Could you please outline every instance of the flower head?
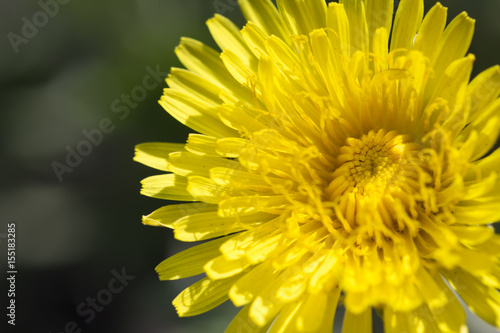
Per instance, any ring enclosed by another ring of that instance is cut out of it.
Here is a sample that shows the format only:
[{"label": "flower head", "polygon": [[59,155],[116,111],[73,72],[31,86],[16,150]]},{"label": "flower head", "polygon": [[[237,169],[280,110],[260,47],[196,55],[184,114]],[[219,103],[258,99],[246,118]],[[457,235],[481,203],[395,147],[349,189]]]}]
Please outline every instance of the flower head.
[{"label": "flower head", "polygon": [[470,81],[474,55],[467,55],[475,23],[463,12],[446,26],[447,10],[439,2],[424,15],[423,0],[401,0],[396,10],[392,0],[342,0],[327,4],[322,0],[278,0],[276,9],[270,0],[239,0],[240,6],[248,22],[242,30],[219,14],[206,22],[222,53],[194,40],[183,38],[175,53],[187,69],[172,69],[160,104],[176,119],[199,133],[190,134],[186,144],[150,143],[137,146],[135,160],[169,173],[143,179],[142,194],[157,198],[187,202],[163,207],[142,219],[145,224],[170,227],[181,241],[207,241],[167,259],[156,268],[162,281],[206,273],[206,277],[183,291],[173,302],[180,316],[191,316],[210,310],[228,299],[242,308],[226,332],[330,332],[338,304],[345,305],[344,332],[371,332],[372,308],[379,310],[383,317],[386,332],[466,332],[465,313],[453,290],[484,320],[500,328],[500,238],[489,224],[500,220],[499,199],[500,149],[490,153],[500,132],[500,67],[489,68]]}]

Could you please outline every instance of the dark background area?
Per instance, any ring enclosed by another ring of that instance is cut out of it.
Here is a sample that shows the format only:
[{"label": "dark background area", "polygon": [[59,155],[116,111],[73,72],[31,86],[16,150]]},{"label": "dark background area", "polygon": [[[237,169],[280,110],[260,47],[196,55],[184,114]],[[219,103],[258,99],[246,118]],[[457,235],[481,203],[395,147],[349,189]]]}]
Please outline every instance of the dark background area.
[{"label": "dark background area", "polygon": [[[153,71],[165,76],[171,66],[181,66],[173,51],[181,36],[193,37],[215,47],[204,22],[216,12],[229,17],[241,26],[244,22],[234,0],[126,0],[84,1],[56,0],[28,1],[0,0],[0,213],[1,327],[6,324],[7,288],[5,275],[7,270],[6,243],[7,224],[16,222],[16,269],[16,327],[12,332],[117,332],[129,333],[190,332],[222,332],[237,311],[229,302],[211,312],[192,318],[178,318],[170,301],[195,279],[159,283],[154,267],[166,257],[192,245],[174,240],[170,229],[142,226],[140,218],[166,203],[139,195],[140,180],[158,172],[132,161],[135,144],[152,141],[185,142],[189,130],[174,120],[157,103],[166,84],[150,79],[146,90],[144,80]],[[500,28],[500,0],[448,0],[441,3],[449,8],[449,16],[453,17],[464,10],[477,20],[475,37],[470,51],[478,57],[473,75],[499,62]],[[79,147],[89,153],[68,167],[66,156]],[[98,296],[107,303],[91,316],[89,300]],[[109,286],[114,276],[124,273],[130,278],[122,289],[119,282]],[[471,318],[472,332],[488,332]],[[86,145],[86,133],[93,133],[95,144]],[[132,94],[138,97],[128,105],[123,98]],[[104,121],[108,133],[95,134]],[[41,15],[43,3],[50,15]],[[426,11],[433,5],[434,1],[426,1]],[[30,30],[26,22],[39,24]],[[110,287],[121,291],[109,294]],[[59,178],[53,168],[59,167]]]}]

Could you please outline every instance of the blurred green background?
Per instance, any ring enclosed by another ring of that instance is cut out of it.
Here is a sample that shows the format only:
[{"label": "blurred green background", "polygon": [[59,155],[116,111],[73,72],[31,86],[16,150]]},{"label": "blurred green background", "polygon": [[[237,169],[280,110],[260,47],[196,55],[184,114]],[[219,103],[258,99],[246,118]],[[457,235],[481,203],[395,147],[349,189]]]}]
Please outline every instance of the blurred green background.
[{"label": "blurred green background", "polygon": [[[181,66],[173,51],[181,36],[193,37],[215,47],[204,22],[216,12],[229,17],[241,26],[244,21],[233,0],[130,0],[80,1],[72,0],[12,1],[0,0],[0,99],[1,103],[0,122],[0,233],[5,234],[8,223],[17,222],[17,278],[16,289],[17,319],[16,332],[63,332],[71,320],[83,332],[157,333],[162,332],[222,332],[237,311],[229,302],[206,314],[192,318],[178,318],[170,301],[194,279],[160,283],[153,268],[168,256],[190,246],[173,240],[172,230],[143,226],[140,219],[166,202],[140,196],[140,180],[157,172],[132,161],[135,144],[152,141],[184,142],[190,130],[177,123],[157,103],[165,85],[158,76],[166,76],[171,66]],[[500,28],[500,0],[450,0],[442,1],[452,17],[464,9],[478,22],[471,50],[477,57],[474,74],[499,62]],[[102,296],[114,274],[124,270],[130,278],[123,290],[113,295],[91,320],[76,310],[90,309],[88,297]],[[70,169],[62,169],[69,151],[79,148],[87,154]],[[0,237],[0,267],[5,268],[6,241]],[[86,133],[92,133],[95,144],[85,147]],[[95,133],[103,125],[107,131],[101,138]],[[473,328],[472,332],[486,332],[487,328]],[[8,289],[2,277],[2,294]],[[6,324],[5,314],[1,311],[2,325]],[[427,10],[435,1],[426,1]],[[56,162],[60,171],[53,170]]]}]

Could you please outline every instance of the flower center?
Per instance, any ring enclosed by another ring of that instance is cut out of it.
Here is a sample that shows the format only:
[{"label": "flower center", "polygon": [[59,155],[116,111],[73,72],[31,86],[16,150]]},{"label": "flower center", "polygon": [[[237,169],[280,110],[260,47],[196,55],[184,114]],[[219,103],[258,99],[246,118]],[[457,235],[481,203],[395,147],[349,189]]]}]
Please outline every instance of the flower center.
[{"label": "flower center", "polygon": [[[388,132],[382,129],[377,131],[371,131],[360,138],[348,138],[345,145],[340,148],[340,154],[337,159],[338,167],[333,174],[333,179],[329,185],[327,191],[328,198],[336,203],[336,212],[339,219],[349,224],[346,229],[354,228],[358,225],[363,225],[373,218],[373,210],[380,211],[385,210],[389,203],[399,199],[403,204],[409,202],[404,198],[413,195],[419,174],[415,168],[416,154],[420,149],[419,145],[410,141],[410,137],[406,135],[401,135],[394,131]],[[384,221],[391,226],[393,221]]]},{"label": "flower center", "polygon": [[383,130],[379,130],[378,132],[372,131],[358,139],[352,138],[347,139],[347,144],[340,149],[341,154],[338,158],[340,167],[335,170],[332,185],[342,181],[343,186],[336,187],[333,193],[333,198],[346,192],[358,193],[365,196],[370,197],[384,193],[390,187],[397,186],[400,173],[407,163],[409,150],[408,138],[402,135],[398,135],[395,131],[387,132]]}]

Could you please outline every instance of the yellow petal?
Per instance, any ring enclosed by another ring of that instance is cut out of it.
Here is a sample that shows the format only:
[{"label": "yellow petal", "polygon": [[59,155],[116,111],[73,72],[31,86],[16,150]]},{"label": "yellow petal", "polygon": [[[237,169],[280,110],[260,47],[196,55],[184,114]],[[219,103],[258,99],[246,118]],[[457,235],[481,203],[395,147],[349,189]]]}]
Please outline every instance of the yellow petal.
[{"label": "yellow petal", "polygon": [[155,198],[167,200],[186,201],[197,201],[187,190],[187,178],[172,174],[166,174],[164,175],[159,175],[146,178],[141,181],[142,187],[141,194]]},{"label": "yellow petal", "polygon": [[429,273],[425,268],[421,267],[418,271],[416,275],[416,282],[418,286],[420,293],[428,306],[432,310],[441,309],[448,301],[448,297],[445,292],[449,289],[442,282],[441,276],[434,274]]},{"label": "yellow petal", "polygon": [[332,44],[334,48],[340,50],[345,58],[348,59],[351,53],[350,44],[351,37],[350,36],[350,30],[349,21],[345,10],[343,5],[333,2],[328,5],[326,26],[331,29],[335,32],[336,38],[332,38]]},{"label": "yellow petal", "polygon": [[322,74],[322,79],[326,84],[329,91],[332,95],[332,97],[338,94],[338,83],[336,82],[336,78],[338,69],[336,67],[338,66],[336,57],[333,50],[330,40],[325,30],[318,30],[311,31],[310,37],[312,52],[317,65],[316,68],[319,73]]},{"label": "yellow petal", "polygon": [[247,273],[232,286],[229,292],[229,297],[235,306],[241,306],[250,303],[260,292],[269,281],[273,280],[278,273],[278,271],[271,266],[268,262],[264,262],[251,270]]},{"label": "yellow petal", "polygon": [[270,57],[276,64],[279,68],[289,73],[292,73],[302,66],[302,65],[297,55],[293,52],[291,48],[281,40],[274,36],[271,36],[267,41],[267,49]]},{"label": "yellow petal", "polygon": [[399,312],[393,311],[393,309],[389,307],[385,307],[383,312],[384,330],[385,333],[399,333],[403,332],[414,333],[424,333],[423,327],[421,323],[413,322],[412,313],[410,312]]},{"label": "yellow petal", "polygon": [[434,319],[439,330],[440,331],[436,330],[437,333],[453,333],[458,332],[463,333],[467,333],[469,332],[466,321],[466,316],[465,311],[460,302],[454,295],[450,295],[450,301],[445,308],[441,309],[435,313],[433,313]]},{"label": "yellow petal", "polygon": [[169,87],[176,90],[181,90],[185,92],[195,100],[200,100],[206,103],[217,104],[221,103],[219,96],[221,88],[200,75],[188,70],[176,68],[172,68],[170,74],[166,80]]},{"label": "yellow petal", "polygon": [[216,211],[213,212],[199,213],[185,216],[177,220],[173,225],[175,238],[186,242],[203,240],[225,235],[242,230],[242,227],[238,225],[236,218],[222,218],[218,216]]},{"label": "yellow petal", "polygon": [[248,144],[247,140],[240,138],[225,138],[217,140],[216,145],[216,152],[221,155],[225,157],[235,158],[239,157],[240,152],[242,148]]},{"label": "yellow petal", "polygon": [[227,279],[212,281],[207,277],[190,286],[184,290],[173,300],[173,304],[175,307],[179,316],[182,317],[192,316],[200,314],[210,310],[221,304],[228,299],[227,293],[232,284],[237,280],[238,276],[235,276]]},{"label": "yellow petal", "polygon": [[[250,145],[241,150],[239,158],[241,164],[249,170],[263,174],[272,173],[278,177],[290,179],[295,166],[290,160],[284,160],[269,152],[268,152]],[[307,150],[303,150],[302,153],[307,153]]]},{"label": "yellow petal", "polygon": [[[285,276],[281,277],[282,282],[280,286],[276,288],[276,290],[273,296],[277,299],[286,303],[296,300],[304,294],[307,288],[307,281],[308,275],[304,272],[299,269],[299,270],[295,272],[297,268],[292,266],[290,269],[292,271],[286,271]],[[289,275],[288,278],[286,275]]]},{"label": "yellow petal", "polygon": [[228,240],[223,244],[221,245],[220,249],[222,253],[226,258],[231,259],[236,259],[242,257],[246,255],[246,249],[253,244],[254,239],[259,239],[277,234],[278,221],[275,219],[259,226],[248,231],[242,232]]},{"label": "yellow petal", "polygon": [[192,153],[204,156],[213,156],[217,157],[220,156],[216,151],[216,146],[217,138],[211,136],[201,135],[203,134],[190,133],[188,137],[187,143],[185,147],[186,150]]},{"label": "yellow petal", "polygon": [[215,16],[207,21],[207,24],[212,36],[220,48],[223,50],[229,49],[248,67],[256,70],[257,60],[246,44],[242,37],[238,27],[230,20],[220,15],[216,14]]},{"label": "yellow petal", "polygon": [[498,194],[498,188],[497,184],[498,174],[496,173],[492,173],[485,178],[478,181],[471,182],[465,186],[464,190],[465,192],[462,198],[464,200],[470,200],[477,199],[486,195],[490,195],[494,192],[494,195]]},{"label": "yellow petal", "polygon": [[249,133],[257,131],[266,127],[267,126],[244,111],[242,107],[231,105],[225,105],[221,107],[219,115],[224,124],[231,128],[236,129],[244,133]]},{"label": "yellow petal", "polygon": [[423,0],[402,0],[399,4],[395,18],[391,41],[390,50],[402,48],[411,50],[415,36],[422,21],[424,8],[423,4]]},{"label": "yellow petal", "polygon": [[484,226],[475,226],[455,225],[451,226],[451,230],[458,236],[460,243],[464,244],[468,246],[472,246],[477,245],[483,243],[492,238],[495,233],[494,227],[488,225]]},{"label": "yellow petal", "polygon": [[228,218],[220,217],[216,211],[209,211],[211,212],[193,214],[182,217],[174,222],[173,226],[176,238],[183,241],[198,241],[217,237],[244,230],[253,228],[266,222],[275,217],[269,214],[260,213],[242,217],[230,217]]},{"label": "yellow petal", "polygon": [[238,312],[238,313],[234,318],[226,329],[224,333],[264,333],[268,332],[270,326],[273,322],[270,322],[266,325],[261,327],[257,325],[250,319],[249,315],[250,305],[248,305]]},{"label": "yellow petal", "polygon": [[250,92],[237,85],[235,81],[226,69],[220,58],[220,54],[216,51],[208,46],[198,41],[184,37],[181,38],[181,42],[175,51],[179,59],[186,68],[198,74],[209,81],[228,91],[232,91],[241,98],[248,97],[250,101],[252,100]]},{"label": "yellow petal", "polygon": [[388,37],[388,31],[383,27],[376,30],[373,37],[371,44],[371,50],[375,56],[374,63],[375,61],[375,68],[377,72],[388,73],[392,70],[387,70],[387,66],[388,52],[387,47],[389,35]]},{"label": "yellow petal", "polygon": [[440,3],[436,3],[429,11],[426,15],[418,31],[413,48],[420,51],[430,59],[433,59],[435,51],[446,24],[447,12],[447,8],[442,6]]},{"label": "yellow petal", "polygon": [[428,90],[427,89],[426,94],[433,94],[429,101],[431,102],[438,98],[442,98],[448,102],[448,107],[453,110],[456,100],[460,101],[461,99],[456,96],[459,94],[464,94],[470,77],[475,59],[474,55],[469,55],[468,57],[462,58],[455,61],[447,68],[441,80],[434,91]]},{"label": "yellow petal", "polygon": [[342,333],[350,333],[354,332],[359,333],[372,333],[372,309],[368,308],[360,314],[355,314],[346,309],[345,313],[342,328]]},{"label": "yellow petal", "polygon": [[322,0],[278,0],[277,5],[282,16],[287,25],[290,32],[296,35],[306,35],[316,28],[320,28],[325,26],[326,8],[326,2]]},{"label": "yellow petal", "polygon": [[[308,332],[307,327],[304,325],[300,327],[306,330],[298,329],[297,324],[296,317],[303,311],[307,309],[312,310],[313,305],[309,305],[309,307],[304,308],[305,304],[307,301],[306,297],[303,298],[291,303],[284,307],[273,324],[269,333]],[[320,315],[323,319],[318,323],[310,325],[316,329],[314,332],[321,333],[332,333],[333,328],[335,312],[340,294],[340,290],[338,289],[330,291],[327,297],[326,303]],[[317,314],[313,314],[311,319],[317,318]]]},{"label": "yellow petal", "polygon": [[195,100],[185,92],[181,90],[166,89],[159,103],[167,112],[180,122],[193,129],[201,133],[217,137],[225,137],[237,135],[237,132],[224,125],[217,116],[219,105],[205,102],[200,99]]},{"label": "yellow petal", "polygon": [[245,26],[241,31],[242,36],[250,49],[258,59],[262,55],[267,53],[265,46],[265,42],[269,36],[261,29],[261,27],[257,25],[252,22],[248,22]]},{"label": "yellow petal", "polygon": [[239,58],[239,55],[235,53],[229,49],[225,49],[221,54],[221,58],[227,70],[234,78],[238,82],[242,85],[250,86],[252,78],[255,74],[255,71]]},{"label": "yellow petal", "polygon": [[343,5],[348,18],[351,33],[350,38],[351,52],[362,51],[360,52],[368,53],[369,47],[369,34],[365,12],[365,5],[363,1],[353,0],[340,0],[339,3]]},{"label": "yellow petal", "polygon": [[452,62],[459,58],[464,56],[469,48],[472,38],[474,30],[474,20],[468,17],[468,15],[464,12],[455,18],[448,26],[445,30],[439,41],[433,63],[433,67],[437,73],[435,77],[438,81],[441,75]]},{"label": "yellow petal", "polygon": [[249,315],[253,322],[260,326],[263,326],[270,322],[280,311],[284,305],[283,302],[278,299],[274,299],[272,296],[276,287],[280,285],[282,281],[278,277],[273,280],[268,282],[255,299],[251,304],[249,312]]},{"label": "yellow petal", "polygon": [[217,203],[221,201],[228,193],[229,189],[225,187],[216,184],[208,178],[199,176],[190,176],[187,181],[186,186],[186,191],[193,197],[200,201],[203,201],[209,203]]},{"label": "yellow petal", "polygon": [[[468,87],[468,95],[470,96],[471,102],[470,116],[469,117],[470,121],[474,121],[475,125],[480,122],[484,122],[485,119],[491,115],[498,114],[498,107],[492,107],[493,101],[497,105],[499,104],[498,97],[500,93],[500,66],[497,65],[485,70],[472,80]],[[492,111],[496,109],[496,112]]]},{"label": "yellow petal", "polygon": [[[380,28],[385,28],[386,31],[391,31],[392,22],[394,7],[394,1],[390,0],[374,0],[370,1],[366,1],[366,5],[367,21],[369,30],[370,42],[374,35],[376,30]],[[387,50],[387,43],[386,48]]]},{"label": "yellow petal", "polygon": [[218,206],[200,202],[195,203],[177,204],[173,204],[159,208],[147,216],[143,216],[142,223],[147,225],[156,226],[162,226],[172,228],[175,221],[187,215],[193,214],[213,211],[217,211],[217,207]]},{"label": "yellow petal", "polygon": [[324,318],[328,302],[328,298],[325,292],[321,292],[317,294],[307,294],[304,301],[298,309],[296,315],[296,327],[299,332],[318,332],[318,329],[322,324],[324,320],[332,321],[332,318]]},{"label": "yellow petal", "polygon": [[478,176],[482,178],[487,177],[493,172],[500,173],[500,149],[497,149],[492,153],[485,157],[475,162],[470,170],[464,178],[465,181],[475,180]]},{"label": "yellow petal", "polygon": [[168,169],[176,174],[184,176],[193,175],[197,175],[205,177],[208,177],[212,168],[220,168],[222,167],[230,169],[238,168],[240,163],[220,157],[211,157],[194,154],[190,152],[174,152],[168,155],[168,162],[169,164]]},{"label": "yellow petal", "polygon": [[146,143],[140,144],[135,147],[135,153],[134,160],[138,162],[153,168],[164,171],[167,171],[167,158],[169,153],[176,151],[184,151],[184,145],[175,143],[162,143],[152,142],[150,143]]},{"label": "yellow petal", "polygon": [[494,197],[487,200],[472,200],[460,202],[453,210],[454,215],[458,224],[474,225],[478,225],[492,223],[500,221],[500,210],[498,209],[498,205],[499,197]]},{"label": "yellow petal", "polygon": [[286,186],[288,185],[287,181],[276,177],[266,177],[265,179],[260,175],[234,169],[222,168],[212,168],[210,171],[210,179],[221,185],[231,185],[239,189],[247,189],[257,191],[263,194],[272,192],[272,187],[270,183],[277,186],[280,185]]},{"label": "yellow petal", "polygon": [[474,161],[486,155],[495,145],[499,136],[500,132],[500,116],[496,116],[489,119],[482,124],[478,126],[471,125],[471,128],[475,126],[474,130],[477,130],[478,134],[478,140],[474,150],[470,158],[471,161]]},{"label": "yellow petal", "polygon": [[283,308],[274,322],[269,331],[269,333],[285,333],[290,332],[297,333],[298,331],[295,326],[295,316],[301,304],[302,303],[298,300],[290,303],[283,307]]},{"label": "yellow petal", "polygon": [[233,276],[242,272],[250,265],[249,261],[245,258],[240,258],[232,260],[228,259],[223,256],[219,256],[206,263],[204,269],[207,274],[207,276],[214,280],[224,279]]},{"label": "yellow petal", "polygon": [[324,319],[319,329],[318,328],[318,333],[329,333],[333,331],[335,315],[341,291],[340,288],[335,288],[329,292],[328,295],[327,305],[325,310]]},{"label": "yellow petal", "polygon": [[160,263],[155,269],[159,276],[159,280],[174,280],[189,277],[200,274],[204,272],[203,268],[205,264],[220,254],[219,246],[228,239],[223,237],[221,238],[191,247],[168,258]]},{"label": "yellow petal", "polygon": [[285,238],[283,234],[279,234],[274,236],[263,237],[259,240],[255,240],[251,246],[246,250],[246,256],[251,263],[254,264],[262,262],[268,258],[272,254],[274,250],[279,249],[279,246],[286,246],[286,243],[283,242]]},{"label": "yellow petal", "polygon": [[457,269],[452,272],[445,272],[444,274],[450,284],[457,292],[470,309],[485,321],[494,326],[500,327],[500,294],[496,288],[488,287],[478,281],[478,279],[463,271]]},{"label": "yellow petal", "polygon": [[248,21],[255,23],[259,27],[263,28],[267,35],[275,35],[286,42],[289,42],[289,38],[291,34],[282,19],[281,15],[270,0],[238,0],[241,10]]},{"label": "yellow petal", "polygon": [[233,197],[226,199],[219,203],[219,214],[226,217],[235,216],[242,216],[252,214],[258,212],[267,212],[273,214],[279,214],[284,206],[285,207],[288,202],[287,196],[266,196],[260,195],[258,196],[251,196]]},{"label": "yellow petal", "polygon": [[483,253],[478,250],[472,250],[468,248],[464,247],[459,247],[458,252],[461,260],[460,261],[459,266],[468,272],[477,276],[483,274],[487,274],[493,270],[494,266],[498,263],[496,257]]},{"label": "yellow petal", "polygon": [[333,251],[330,251],[324,258],[319,266],[311,276],[309,283],[309,290],[312,292],[319,292],[328,285],[331,281],[332,277],[331,275],[334,270],[334,267],[338,260],[337,254]]}]

